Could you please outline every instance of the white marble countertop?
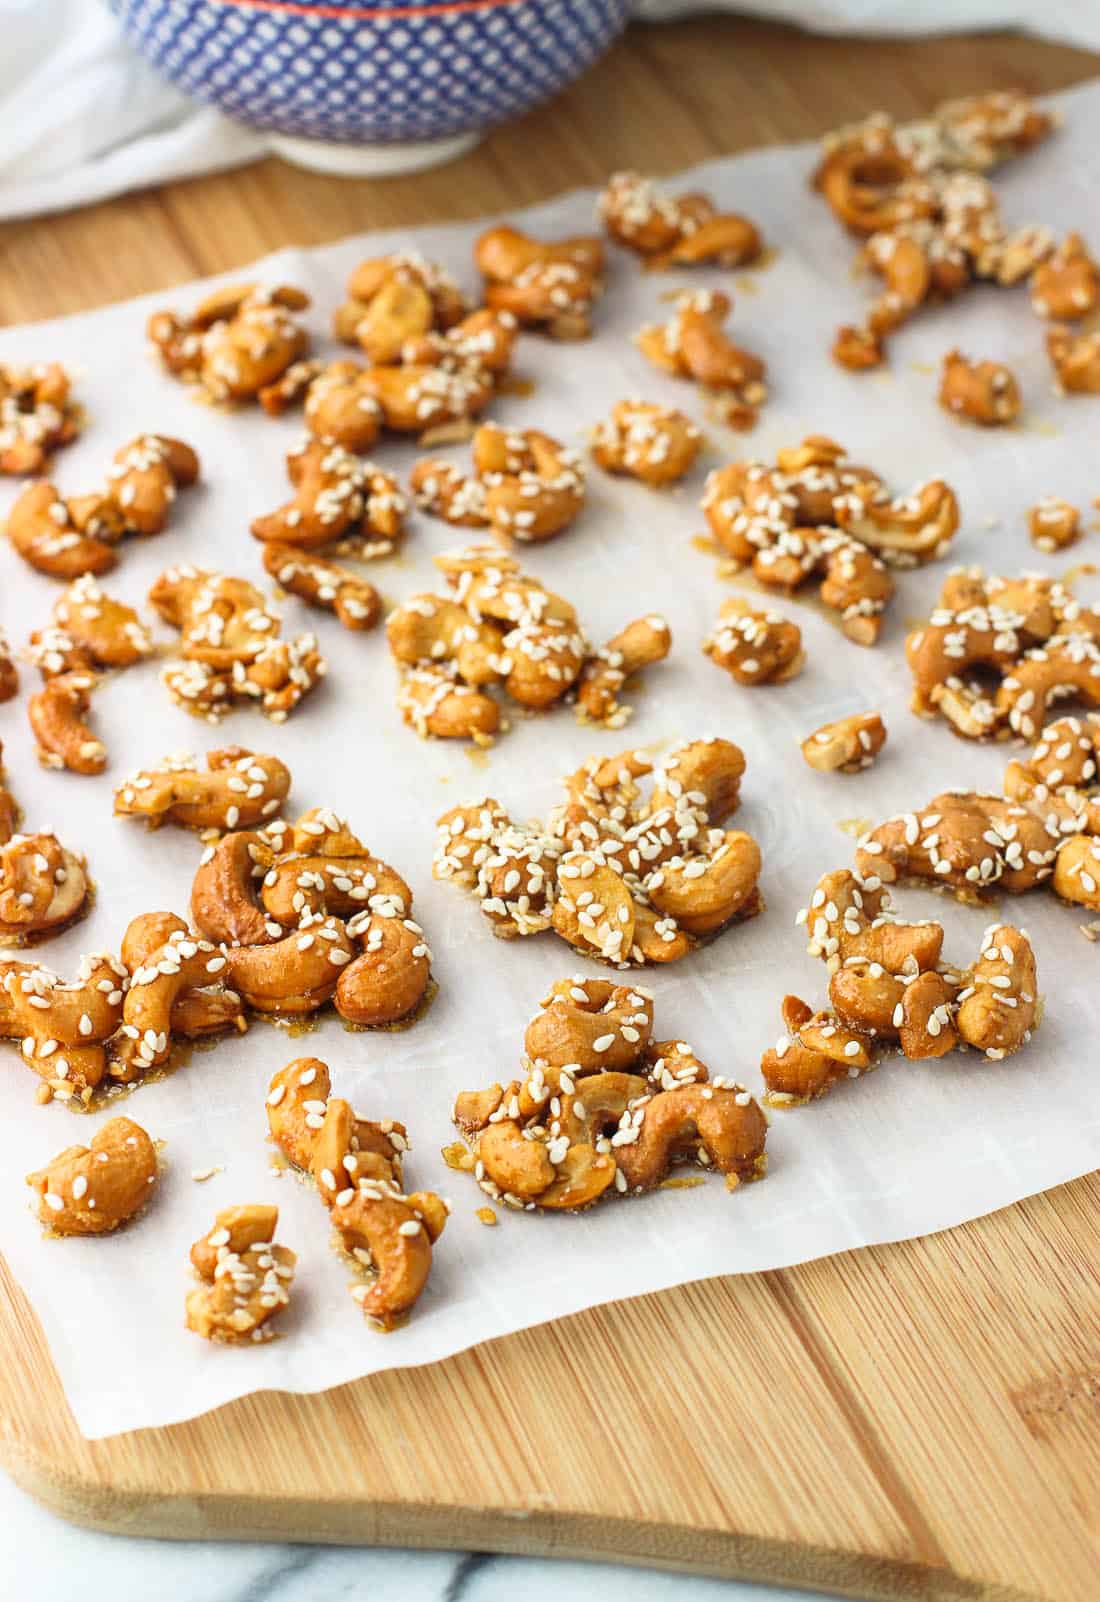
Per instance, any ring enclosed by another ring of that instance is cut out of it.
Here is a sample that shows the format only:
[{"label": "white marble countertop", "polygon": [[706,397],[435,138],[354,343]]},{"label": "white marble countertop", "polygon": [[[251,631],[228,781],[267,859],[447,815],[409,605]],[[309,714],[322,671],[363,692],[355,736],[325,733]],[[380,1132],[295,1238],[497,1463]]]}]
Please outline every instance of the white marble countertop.
[{"label": "white marble countertop", "polygon": [[306,1602],[400,1598],[402,1602],[540,1602],[567,1596],[599,1596],[601,1602],[812,1602],[812,1595],[621,1567],[473,1554],[275,1544],[170,1542],[101,1535],[73,1527],[49,1514],[0,1473],[0,1597],[30,1602],[71,1602],[75,1594],[121,1602],[273,1602]]}]

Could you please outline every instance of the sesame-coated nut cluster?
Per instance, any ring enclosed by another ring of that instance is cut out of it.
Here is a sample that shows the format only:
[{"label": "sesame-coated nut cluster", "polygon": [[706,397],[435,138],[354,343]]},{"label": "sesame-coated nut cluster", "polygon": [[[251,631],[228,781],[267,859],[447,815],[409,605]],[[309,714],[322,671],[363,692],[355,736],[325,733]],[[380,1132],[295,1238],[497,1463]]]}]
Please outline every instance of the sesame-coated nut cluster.
[{"label": "sesame-coated nut cluster", "polygon": [[809,953],[825,961],[830,973],[827,1006],[816,1011],[796,996],[786,996],[782,1009],[786,1033],[764,1055],[760,1064],[770,1104],[795,1105],[823,1095],[839,1080],[860,1077],[874,1067],[884,1052],[895,1051],[912,1061],[937,1059],[961,1045],[982,1052],[989,1061],[1001,1061],[1027,1044],[1041,1017],[1034,956],[1025,931],[997,923],[986,928],[977,959],[963,970],[942,962],[944,931],[939,922],[899,922],[882,880],[843,869],[824,875],[799,919],[809,930]]},{"label": "sesame-coated nut cluster", "polygon": [[604,249],[600,239],[582,235],[553,242],[540,241],[509,225],[489,229],[475,244],[475,265],[483,277],[486,305],[495,312],[509,314],[520,326],[541,331],[559,340],[584,339],[590,335],[592,307],[603,291]]},{"label": "sesame-coated nut cluster", "polygon": [[265,388],[276,383],[308,350],[309,336],[295,315],[309,307],[309,296],[293,286],[233,285],[215,291],[203,299],[188,319],[169,311],[152,314],[147,326],[148,339],[167,372],[199,389],[212,401],[228,404],[243,404],[257,400]]},{"label": "sesame-coated nut cluster", "polygon": [[959,568],[947,575],[939,602],[926,623],[906,637],[906,654],[913,680],[913,711],[924,717],[942,716],[956,733],[972,739],[1017,736],[1030,742],[1040,734],[1052,704],[1071,696],[1091,707],[1100,705],[1100,613],[1075,601],[1063,583],[1042,574],[1024,574],[1017,578],[986,576],[977,568]]},{"label": "sesame-coated nut cluster", "polygon": [[288,1304],[297,1261],[296,1253],[274,1242],[279,1209],[269,1204],[247,1204],[219,1210],[212,1230],[193,1244],[189,1257],[198,1285],[185,1297],[185,1327],[209,1341],[229,1345],[264,1342],[274,1336],[273,1321]]},{"label": "sesame-coated nut cluster", "polygon": [[585,469],[577,453],[541,431],[506,429],[484,423],[475,433],[471,444],[472,472],[467,475],[446,460],[424,459],[417,463],[410,478],[415,501],[423,509],[455,525],[489,530],[500,542],[541,543],[559,535],[572,525],[585,503]]},{"label": "sesame-coated nut cluster", "polygon": [[310,1177],[328,1213],[337,1248],[358,1272],[350,1293],[366,1317],[383,1329],[391,1329],[415,1304],[428,1281],[434,1247],[445,1226],[450,1206],[430,1190],[405,1194],[402,1163],[410,1147],[406,1127],[392,1120],[370,1121],[357,1115],[346,1100],[332,1096],[329,1066],[315,1058],[298,1058],[279,1070],[272,1078],[265,1103],[271,1139],[295,1170]]},{"label": "sesame-coated nut cluster", "polygon": [[0,363],[0,475],[16,476],[42,472],[54,450],[70,443],[76,438],[83,424],[82,410],[71,398],[71,378],[64,368],[55,363],[40,363],[25,368]]},{"label": "sesame-coated nut cluster", "polygon": [[856,644],[871,645],[878,639],[884,611],[895,587],[886,567],[912,567],[937,558],[949,548],[960,518],[953,489],[938,478],[917,485],[904,496],[892,497],[879,473],[849,459],[844,447],[823,436],[809,436],[797,446],[780,449],[773,464],[748,459],[715,470],[708,478],[702,504],[710,529],[724,551],[738,567],[750,567],[754,577],[765,586],[790,593],[818,579],[821,602],[838,613],[842,629]]},{"label": "sesame-coated nut cluster", "polygon": [[764,361],[752,353],[732,343],[723,326],[734,302],[723,291],[699,290],[684,293],[677,298],[671,319],[665,324],[647,323],[637,333],[634,340],[642,354],[657,368],[695,383],[709,396],[713,415],[736,429],[751,429],[767,396]]},{"label": "sesame-coated nut cluster", "polygon": [[763,240],[757,227],[742,214],[718,211],[709,195],[695,191],[671,197],[653,180],[630,171],[614,173],[600,198],[598,211],[609,233],[617,242],[639,255],[648,265],[657,268],[708,264],[732,268],[756,262],[763,252]]},{"label": "sesame-coated nut cluster", "polygon": [[[441,817],[433,876],[452,882],[476,896],[494,934],[504,938],[528,936],[550,928],[581,954],[622,968],[674,962],[734,922],[754,917],[763,907],[759,893],[760,851],[750,834],[719,827],[737,808],[745,758],[733,743],[711,737],[676,748],[657,767],[640,751],[590,760],[566,781],[567,801],[551,810],[546,822],[514,823],[500,803],[490,798],[451,809]],[[652,792],[645,798],[637,781],[652,774]]]},{"label": "sesame-coated nut cluster", "polygon": [[451,593],[412,595],[391,613],[386,623],[389,647],[400,674],[398,705],[405,720],[423,737],[464,738],[486,745],[502,727],[501,704],[489,691],[495,689],[529,711],[546,711],[569,695],[575,697],[581,719],[616,728],[628,721],[629,710],[617,697],[630,674],[667,656],[672,641],[665,620],[655,615],[635,620],[603,647],[592,648],[569,601],[550,591],[495,547],[474,546],[435,557]]},{"label": "sesame-coated nut cluster", "polygon": [[690,1162],[725,1175],[728,1190],[765,1176],[767,1123],[754,1097],[735,1079],[713,1076],[683,1040],[653,1040],[653,997],[648,991],[578,976],[555,983],[526,1030],[521,1078],[457,1096],[453,1119],[471,1147],[444,1152],[450,1164],[469,1170],[487,1195],[517,1210],[581,1211],[605,1196],[637,1196],[660,1185],[674,1164]]}]

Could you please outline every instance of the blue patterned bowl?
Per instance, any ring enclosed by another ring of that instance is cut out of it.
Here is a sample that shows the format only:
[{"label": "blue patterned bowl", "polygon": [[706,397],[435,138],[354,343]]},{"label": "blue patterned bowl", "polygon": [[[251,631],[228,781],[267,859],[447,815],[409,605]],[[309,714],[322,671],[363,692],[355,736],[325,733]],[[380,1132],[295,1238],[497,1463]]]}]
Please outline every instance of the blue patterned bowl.
[{"label": "blue patterned bowl", "polygon": [[186,94],[216,105],[228,115],[272,135],[271,146],[289,158],[325,171],[378,173],[416,170],[461,153],[491,126],[523,113],[573,81],[603,53],[627,22],[631,0],[377,0],[368,5],[317,0],[109,0],[129,40],[155,68]]}]

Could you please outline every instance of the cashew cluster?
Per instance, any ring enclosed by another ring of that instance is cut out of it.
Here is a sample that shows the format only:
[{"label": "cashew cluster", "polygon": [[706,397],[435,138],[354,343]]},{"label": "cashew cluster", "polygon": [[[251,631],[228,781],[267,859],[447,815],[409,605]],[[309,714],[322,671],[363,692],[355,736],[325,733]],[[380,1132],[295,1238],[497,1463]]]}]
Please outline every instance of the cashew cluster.
[{"label": "cashew cluster", "polygon": [[433,1192],[404,1193],[403,1160],[410,1145],[405,1127],[391,1119],[377,1122],[358,1117],[347,1101],[332,1096],[328,1065],[313,1057],[293,1060],[273,1076],[265,1102],[271,1138],[294,1168],[310,1176],[328,1213],[342,1252],[360,1274],[350,1293],[365,1315],[385,1330],[395,1327],[421,1296],[430,1274],[433,1246],[445,1227],[449,1205]]},{"label": "cashew cluster", "polygon": [[368,850],[343,821],[324,807],[305,812],[293,825],[277,819],[260,830],[233,830],[205,850],[191,888],[191,914],[197,930],[226,953],[226,977],[248,1006],[267,1015],[305,1016],[332,1002],[343,1019],[358,1028],[387,1027],[413,1018],[431,993],[431,954],[421,927],[411,917],[413,894],[402,877]]},{"label": "cashew cluster", "polygon": [[0,475],[16,476],[41,473],[54,450],[74,441],[83,425],[83,410],[72,400],[70,375],[58,363],[40,363],[25,367],[0,363]]},{"label": "cashew cluster", "polygon": [[539,430],[505,429],[489,423],[478,427],[471,444],[472,472],[467,475],[445,460],[425,459],[415,464],[410,482],[418,506],[452,524],[487,529],[502,542],[540,543],[555,537],[572,525],[584,505],[586,473],[577,453]]},{"label": "cashew cluster", "polygon": [[655,181],[628,170],[612,175],[599,201],[599,213],[611,237],[640,256],[652,267],[709,264],[732,268],[758,261],[764,247],[760,232],[749,219],[737,213],[719,212],[709,196],[698,191],[670,197]]},{"label": "cashew cluster", "polygon": [[608,421],[599,423],[591,433],[591,452],[598,465],[608,472],[634,477],[654,489],[681,480],[693,467],[703,444],[702,433],[682,411],[631,397],[616,404]]},{"label": "cashew cluster", "polygon": [[857,263],[871,269],[884,286],[861,323],[839,328],[832,352],[838,363],[855,371],[878,366],[885,359],[887,338],[923,306],[951,299],[976,281],[1012,285],[1033,275],[1056,249],[1051,230],[1030,224],[1010,232],[1002,220],[998,198],[985,173],[1044,139],[1054,126],[1052,118],[1021,93],[1011,92],[946,103],[920,121],[900,125],[881,113],[827,136],[813,182],[841,224],[864,241]]},{"label": "cashew cluster", "polygon": [[39,479],[22,492],[8,514],[7,535],[19,555],[40,573],[69,582],[86,574],[101,576],[118,564],[118,544],[128,536],[152,536],[166,528],[178,488],[192,486],[199,477],[199,460],[190,446],[167,436],[142,434],[115,454],[105,491],[63,499],[53,484]]},{"label": "cashew cluster", "polygon": [[939,404],[953,416],[968,419],[985,426],[1003,426],[1016,421],[1022,409],[1022,398],[1016,378],[1010,369],[1002,363],[986,360],[975,363],[956,349],[947,353],[943,360],[939,393]]},{"label": "cashew cluster", "polygon": [[461,1161],[488,1195],[517,1210],[581,1211],[607,1195],[638,1195],[660,1185],[673,1165],[689,1161],[724,1174],[728,1190],[765,1175],[766,1120],[757,1103],[739,1081],[712,1076],[683,1040],[653,1040],[653,1001],[650,992],[579,976],[555,983],[526,1030],[521,1078],[457,1096],[452,1116],[472,1148]]},{"label": "cashew cluster", "polygon": [[308,351],[309,336],[294,314],[307,309],[310,297],[295,287],[248,284],[217,289],[203,299],[188,319],[168,311],[155,313],[148,321],[147,336],[166,370],[188,384],[199,387],[212,401],[239,405],[256,400],[267,386],[273,385]]},{"label": "cashew cluster", "polygon": [[26,1176],[26,1182],[36,1194],[37,1217],[52,1234],[81,1236],[109,1234],[141,1212],[148,1202],[159,1177],[156,1147],[143,1127],[125,1117],[115,1117],[95,1132],[88,1146],[76,1145],[61,1151],[47,1166]]},{"label": "cashew cluster", "polygon": [[1051,328],[1047,336],[1046,348],[1054,375],[1056,394],[1100,394],[1100,333],[1076,333],[1063,326]]},{"label": "cashew cluster", "polygon": [[190,829],[224,831],[250,828],[265,823],[279,812],[291,786],[291,773],[277,757],[255,753],[240,746],[229,746],[206,754],[207,773],[200,770],[195,757],[188,753],[171,754],[155,767],[136,771],[117,788],[114,798],[115,816],[142,817],[151,829],[168,822]]},{"label": "cashew cluster", "polygon": [[1032,273],[1029,287],[1032,305],[1039,317],[1060,321],[1077,321],[1091,314],[1100,302],[1100,267],[1091,255],[1080,234],[1072,231]]},{"label": "cashew cluster", "polygon": [[853,715],[822,725],[802,742],[800,748],[807,764],[818,771],[852,773],[861,771],[871,766],[886,741],[886,729],[880,714],[872,712]]},{"label": "cashew cluster", "polygon": [[189,1255],[198,1284],[185,1298],[185,1326],[209,1341],[232,1345],[267,1341],[275,1332],[271,1323],[288,1304],[297,1258],[292,1250],[275,1243],[279,1209],[269,1204],[245,1204],[218,1211],[212,1231],[195,1242]]},{"label": "cashew cluster", "polygon": [[574,693],[581,719],[621,728],[631,713],[617,698],[629,675],[667,655],[672,640],[664,620],[654,615],[634,621],[600,649],[592,648],[569,601],[545,588],[510,557],[487,545],[437,555],[435,562],[445,576],[451,594],[421,593],[403,602],[387,619],[388,644],[400,675],[398,705],[406,722],[422,737],[465,738],[486,745],[502,727],[501,704],[489,691],[496,689],[527,710],[544,712]]},{"label": "cashew cluster", "polygon": [[955,493],[942,479],[929,480],[894,498],[876,471],[851,461],[843,447],[825,436],[808,436],[797,446],[780,449],[773,464],[745,459],[711,472],[701,501],[711,532],[737,568],[749,567],[760,584],[789,593],[820,579],[819,599],[838,615],[843,632],[858,645],[875,644],[894,585],[886,567],[913,567],[945,553],[960,521]]},{"label": "cashew cluster", "polygon": [[1037,738],[1054,703],[1072,696],[1090,706],[1100,706],[1100,614],[1076,602],[1063,584],[1044,575],[1026,574],[1016,579],[984,575],[979,568],[954,569],[945,581],[939,604],[925,624],[906,638],[906,655],[914,682],[912,709],[922,717],[942,716],[958,734],[975,739],[1015,735],[1029,741]]},{"label": "cashew cluster", "polygon": [[303,554],[332,548],[363,561],[393,554],[404,533],[407,503],[394,478],[369,461],[364,462],[338,444],[312,440],[287,456],[288,476],[296,491],[292,499],[273,512],[256,518],[251,525],[253,536],[262,542],[292,547]]},{"label": "cashew cluster", "polygon": [[177,566],[163,572],[150,590],[149,600],[160,616],[180,633],[180,660],[168,663],[161,677],[174,703],[211,723],[218,723],[240,702],[255,702],[269,719],[280,723],[322,679],[328,667],[311,633],[285,640],[280,637],[281,619],[259,590],[248,581],[189,566]]},{"label": "cashew cluster", "polygon": [[800,628],[777,611],[755,609],[741,597],[731,597],[722,603],[716,625],[703,641],[703,653],[741,685],[754,686],[785,682],[801,673],[805,661]]},{"label": "cashew cluster", "polygon": [[77,1100],[87,1106],[106,1079],[128,1084],[169,1063],[175,1035],[189,1040],[247,1027],[239,996],[226,988],[227,959],[223,952],[188,929],[184,921],[169,913],[150,913],[132,920],[123,938],[121,957],[102,952],[82,958],[75,981],[67,982],[40,965],[17,961],[0,962],[0,1036],[19,1041],[23,1059],[41,1078],[40,1099]]},{"label": "cashew cluster", "polygon": [[1028,531],[1032,542],[1041,552],[1050,553],[1072,546],[1081,536],[1080,513],[1077,507],[1059,497],[1045,496],[1035,503],[1028,512]]},{"label": "cashew cluster", "polygon": [[99,670],[125,668],[145,660],[154,651],[151,636],[134,608],[107,595],[90,573],[73,581],[54,604],[52,624],[31,634],[28,653],[44,679],[74,672],[95,674]]},{"label": "cashew cluster", "polygon": [[673,315],[666,324],[645,324],[635,337],[636,345],[651,363],[662,370],[697,383],[710,396],[712,414],[736,429],[750,429],[755,423],[759,409],[767,397],[764,361],[730,341],[723,325],[732,308],[732,299],[722,291],[698,291],[682,293],[676,300]]},{"label": "cashew cluster", "polygon": [[334,333],[345,342],[359,344],[372,363],[391,364],[398,362],[406,342],[434,333],[444,333],[461,322],[469,313],[467,300],[447,270],[415,251],[404,251],[364,260],[353,271],[347,283],[347,298],[334,315]]},{"label": "cashew cluster", "polygon": [[[640,751],[589,760],[566,781],[567,801],[552,810],[546,822],[515,823],[493,798],[451,809],[440,818],[433,874],[475,895],[495,935],[505,938],[534,935],[550,927],[582,955],[623,968],[676,961],[735,922],[754,917],[763,907],[757,887],[761,864],[759,849],[750,834],[719,827],[737,808],[745,757],[733,743],[713,738],[694,741],[674,749],[657,767]],[[652,792],[645,798],[637,781],[651,774]]]},{"label": "cashew cluster", "polygon": [[494,311],[509,313],[520,326],[541,330],[553,338],[566,340],[586,338],[591,334],[591,309],[603,291],[604,247],[597,237],[579,236],[551,242],[538,240],[511,226],[498,226],[483,233],[474,246],[475,264],[483,278],[486,305]]},{"label": "cashew cluster", "polygon": [[899,922],[887,891],[877,876],[868,881],[847,869],[825,874],[799,919],[809,930],[809,953],[824,960],[830,972],[827,1006],[816,1011],[795,996],[786,996],[782,1010],[786,1033],[764,1055],[760,1064],[770,1104],[794,1105],[825,1094],[838,1080],[860,1077],[875,1066],[884,1051],[895,1051],[912,1061],[941,1058],[956,1047],[971,1047],[991,1061],[1005,1060],[1028,1042],[1041,1017],[1034,954],[1025,932],[1004,924],[992,924],[984,931],[978,956],[970,966],[958,970],[942,961],[943,926],[934,922]]}]

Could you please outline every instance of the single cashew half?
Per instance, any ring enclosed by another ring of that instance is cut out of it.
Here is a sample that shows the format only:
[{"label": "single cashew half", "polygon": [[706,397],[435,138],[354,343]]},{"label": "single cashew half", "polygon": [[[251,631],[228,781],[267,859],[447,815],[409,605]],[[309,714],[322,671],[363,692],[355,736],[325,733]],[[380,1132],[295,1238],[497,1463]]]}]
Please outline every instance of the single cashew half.
[{"label": "single cashew half", "polygon": [[291,773],[277,757],[254,753],[237,745],[206,753],[208,773],[199,772],[196,759],[188,753],[168,756],[157,766],[134,773],[115,791],[114,815],[143,817],[152,829],[168,821],[190,829],[239,830],[267,822],[279,810],[291,787]]},{"label": "single cashew half", "polygon": [[93,1136],[89,1146],[75,1145],[59,1153],[46,1167],[28,1175],[26,1181],[36,1193],[38,1218],[50,1231],[63,1235],[99,1235],[109,1233],[139,1213],[147,1205],[159,1176],[155,1145],[142,1127],[126,1117],[109,1119]]},{"label": "single cashew half", "polygon": [[38,743],[37,756],[44,767],[55,769],[64,768],[79,774],[92,775],[102,772],[107,764],[106,748],[83,719],[90,706],[90,692],[98,682],[94,676],[82,673],[66,673],[48,680],[28,701],[28,718]]}]

